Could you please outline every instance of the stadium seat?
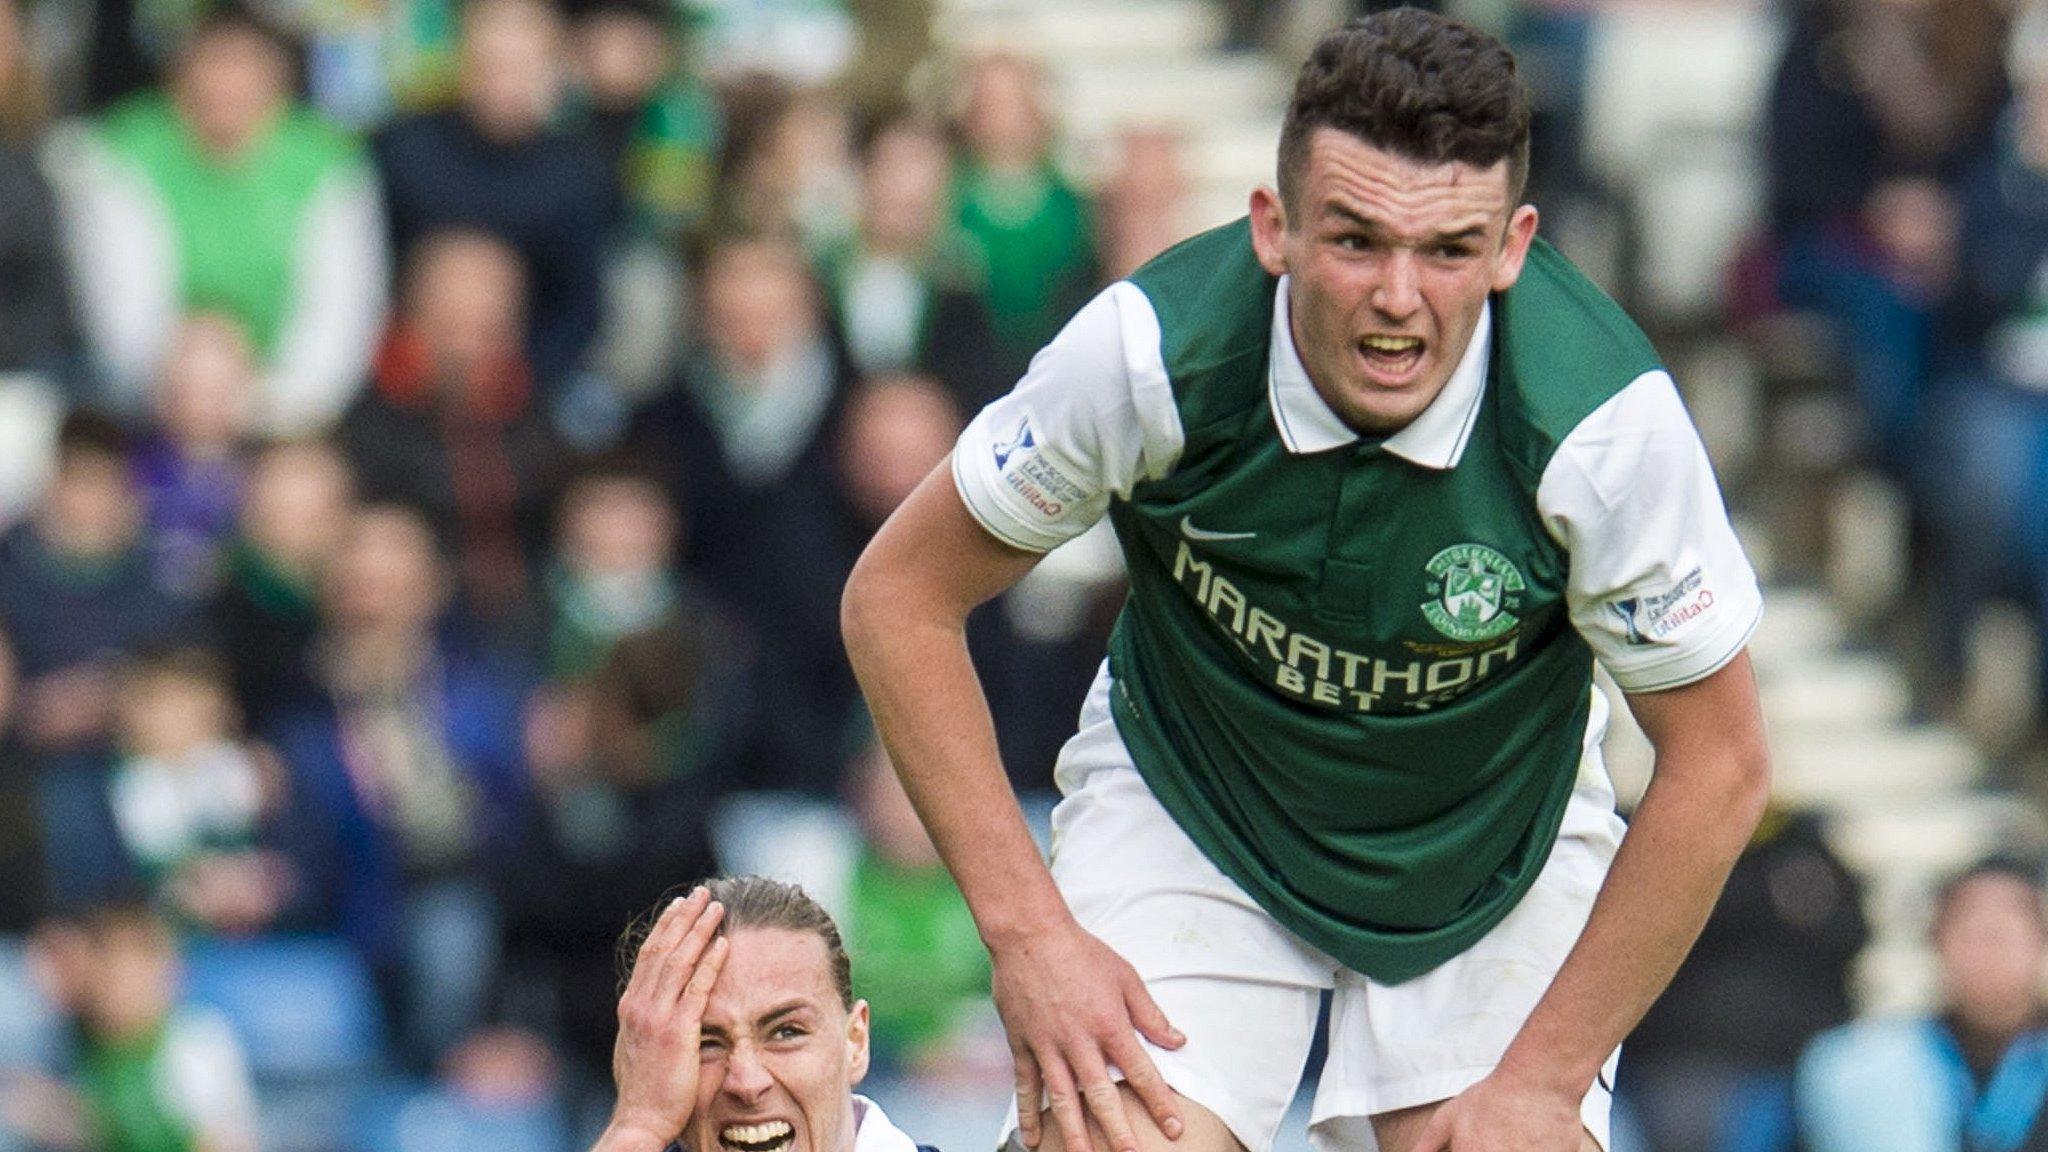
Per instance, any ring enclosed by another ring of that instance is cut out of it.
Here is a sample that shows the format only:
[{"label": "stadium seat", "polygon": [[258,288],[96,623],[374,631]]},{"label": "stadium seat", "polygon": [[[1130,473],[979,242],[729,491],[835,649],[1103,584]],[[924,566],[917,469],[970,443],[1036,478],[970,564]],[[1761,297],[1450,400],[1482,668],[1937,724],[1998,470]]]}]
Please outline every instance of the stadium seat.
[{"label": "stadium seat", "polygon": [[386,1037],[380,1007],[369,970],[347,945],[327,938],[301,937],[244,941],[208,941],[192,944],[186,955],[186,996],[223,1014],[241,1039],[253,1075],[261,1082],[318,1080],[374,1074],[383,1069]]},{"label": "stadium seat", "polygon": [[1052,59],[1084,59],[1114,65],[1166,55],[1198,56],[1220,45],[1223,38],[1223,17],[1215,6],[1194,0],[1152,0],[1114,5],[1040,0],[1036,3],[1007,6],[1007,10],[995,5],[947,5],[941,15],[938,37],[957,48],[971,52],[996,48],[1027,51]]},{"label": "stadium seat", "polygon": [[1890,730],[1842,730],[1800,733],[1772,732],[1772,756],[1776,792],[1790,803],[1824,805],[1834,811],[1898,806],[1947,800],[1983,782],[1987,769],[1984,756],[1958,733],[1931,725]]},{"label": "stadium seat", "polygon": [[195,942],[186,952],[186,998],[224,1015],[241,1041],[260,1100],[263,1152],[359,1152],[363,1144],[347,1135],[387,1073],[386,1035],[381,1006],[369,970],[346,944],[324,937]]},{"label": "stadium seat", "polygon": [[833,915],[844,916],[848,904],[846,895],[861,833],[840,805],[798,795],[760,792],[732,796],[722,804],[713,824],[713,840],[719,859],[731,875],[757,874],[799,884]]},{"label": "stadium seat", "polygon": [[1787,668],[1781,665],[1760,672],[1760,679],[1769,689],[1764,712],[1774,732],[1782,736],[1847,729],[1871,730],[1907,721],[1911,706],[1911,692],[1905,678],[1890,660],[1867,654],[1832,653],[1822,658],[1808,658]]},{"label": "stadium seat", "polygon": [[63,1034],[62,1023],[33,981],[29,970],[26,942],[16,937],[0,937],[0,1070],[49,1069],[55,1066],[62,1054]]},{"label": "stadium seat", "polygon": [[468,1101],[451,1092],[418,1083],[399,1085],[372,1095],[356,1115],[355,1134],[350,1146],[363,1152],[465,1152],[486,1147],[494,1152],[558,1152],[571,1146],[567,1122],[558,1101],[550,1100],[514,1105],[489,1105]]},{"label": "stadium seat", "polygon": [[1747,2],[1710,5],[1613,5],[1604,7],[1594,30],[1586,76],[1585,157],[1588,166],[1632,206],[1641,253],[1642,304],[1658,318],[1687,321],[1706,316],[1718,304],[1726,268],[1744,238],[1753,232],[1761,210],[1761,184],[1754,141],[1769,77],[1782,33],[1768,6]]}]

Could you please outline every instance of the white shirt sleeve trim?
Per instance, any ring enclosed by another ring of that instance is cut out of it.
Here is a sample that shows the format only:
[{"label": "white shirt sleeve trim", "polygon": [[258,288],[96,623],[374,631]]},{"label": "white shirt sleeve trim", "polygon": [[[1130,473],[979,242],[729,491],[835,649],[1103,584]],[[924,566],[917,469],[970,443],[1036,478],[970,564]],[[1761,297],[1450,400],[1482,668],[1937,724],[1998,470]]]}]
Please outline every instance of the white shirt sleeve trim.
[{"label": "white shirt sleeve trim", "polygon": [[1567,598],[1573,623],[1624,692],[1658,691],[1693,682],[1721,669],[1741,651],[1756,629],[1763,605],[1756,578],[1729,523],[1711,465],[1668,373],[1646,372],[1579,423],[1558,447],[1539,484],[1536,503],[1546,528],[1571,556]]},{"label": "white shirt sleeve trim", "polygon": [[1059,541],[1043,542],[1035,533],[1029,540],[1013,535],[1007,526],[1011,520],[979,502],[983,498],[976,495],[978,484],[969,479],[962,466],[966,449],[964,445],[956,446],[951,458],[951,468],[956,488],[967,511],[988,532],[1004,543],[1024,551],[1042,553],[1047,552],[1058,546]]},{"label": "white shirt sleeve trim", "polygon": [[[1626,694],[1634,695],[1670,690],[1700,681],[1728,666],[1748,645],[1761,622],[1761,603],[1746,621],[1735,621],[1741,625],[1725,642],[1703,644],[1696,655],[1633,671],[1625,682],[1617,676],[1616,681]],[[1719,632],[1730,632],[1724,626]]]},{"label": "white shirt sleeve trim", "polygon": [[1046,552],[1078,536],[1102,518],[1112,499],[1128,498],[1137,483],[1170,474],[1184,448],[1184,435],[1163,357],[1159,320],[1148,298],[1135,285],[1119,281],[1095,296],[1037,356],[1016,388],[977,414],[957,442],[950,467],[964,506],[995,538],[1026,551]]}]

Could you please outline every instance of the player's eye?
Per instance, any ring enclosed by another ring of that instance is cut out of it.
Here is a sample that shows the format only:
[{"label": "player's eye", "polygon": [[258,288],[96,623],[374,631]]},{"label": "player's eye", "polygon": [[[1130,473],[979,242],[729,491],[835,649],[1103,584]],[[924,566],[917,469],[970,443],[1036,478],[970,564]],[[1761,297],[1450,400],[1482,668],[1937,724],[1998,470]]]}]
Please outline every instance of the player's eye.
[{"label": "player's eye", "polygon": [[1352,233],[1338,235],[1335,239],[1335,243],[1344,250],[1357,252],[1366,251],[1371,248],[1371,241],[1362,234]]},{"label": "player's eye", "polygon": [[785,1024],[777,1027],[771,1034],[771,1039],[780,1040],[800,1039],[807,1034],[806,1030],[799,1025],[791,1024]]}]

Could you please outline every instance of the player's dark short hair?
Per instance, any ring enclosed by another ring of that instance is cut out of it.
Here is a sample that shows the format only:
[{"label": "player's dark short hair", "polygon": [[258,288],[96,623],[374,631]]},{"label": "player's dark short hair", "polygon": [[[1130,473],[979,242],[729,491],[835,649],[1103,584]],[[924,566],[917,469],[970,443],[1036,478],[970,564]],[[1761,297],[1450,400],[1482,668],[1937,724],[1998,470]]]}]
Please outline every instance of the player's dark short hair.
[{"label": "player's dark short hair", "polygon": [[[839,929],[829,913],[799,886],[756,875],[712,878],[700,883],[726,911],[717,934],[726,934],[745,929],[775,929],[816,936],[824,944],[834,986],[843,1007],[851,1010],[854,1004],[850,960]],[[669,903],[700,885],[692,885],[671,891],[627,928],[618,945],[619,987],[623,992],[641,945]]]},{"label": "player's dark short hair", "polygon": [[1405,7],[1356,19],[1322,36],[1300,70],[1284,122],[1279,150],[1278,185],[1284,202],[1293,208],[1314,131],[1325,127],[1341,130],[1372,146],[1424,164],[1463,163],[1485,168],[1507,160],[1511,202],[1520,202],[1528,171],[1531,106],[1513,54],[1493,36],[1428,11]]}]

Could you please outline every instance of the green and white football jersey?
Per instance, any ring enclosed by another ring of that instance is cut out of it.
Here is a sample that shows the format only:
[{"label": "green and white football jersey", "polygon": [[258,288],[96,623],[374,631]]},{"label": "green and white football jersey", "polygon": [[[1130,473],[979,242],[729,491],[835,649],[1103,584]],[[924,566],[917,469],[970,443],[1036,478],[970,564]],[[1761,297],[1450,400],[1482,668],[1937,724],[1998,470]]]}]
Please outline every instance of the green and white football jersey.
[{"label": "green and white football jersey", "polygon": [[1596,655],[1629,692],[1673,687],[1712,673],[1742,650],[1761,611],[1755,579],[1733,536],[1706,458],[1668,376],[1636,326],[1551,248],[1539,240],[1516,287],[1491,299],[1471,347],[1440,395],[1416,421],[1390,438],[1359,437],[1315,393],[1291,340],[1284,287],[1257,265],[1243,220],[1187,241],[1103,293],[1038,357],[1015,392],[987,408],[961,437],[952,466],[965,505],[994,535],[1020,548],[1046,550],[1108,514],[1124,549],[1133,588],[1109,651],[1116,728],[1153,793],[1209,858],[1281,924],[1351,968],[1388,984],[1417,975],[1466,949],[1512,909],[1548,858],[1585,749],[1598,742],[1590,683]]}]

